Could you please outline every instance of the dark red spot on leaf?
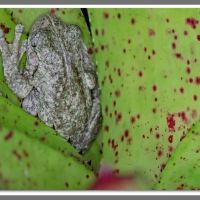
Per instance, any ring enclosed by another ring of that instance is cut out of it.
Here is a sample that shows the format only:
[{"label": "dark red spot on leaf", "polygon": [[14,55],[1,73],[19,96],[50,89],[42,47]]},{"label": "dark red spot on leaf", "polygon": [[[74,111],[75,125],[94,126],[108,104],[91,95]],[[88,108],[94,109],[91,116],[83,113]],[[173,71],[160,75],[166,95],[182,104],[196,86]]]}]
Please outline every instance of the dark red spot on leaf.
[{"label": "dark red spot on leaf", "polygon": [[198,86],[200,83],[200,77],[196,77],[196,80],[195,81]]},{"label": "dark red spot on leaf", "polygon": [[197,118],[197,111],[196,110],[192,110],[192,114],[191,115],[193,119]]},{"label": "dark red spot on leaf", "polygon": [[135,24],[136,22],[136,21],[133,17],[131,20],[131,24]]},{"label": "dark red spot on leaf", "polygon": [[176,130],[174,129],[175,125],[174,114],[168,114],[167,119],[166,117],[168,127],[171,132],[174,132]]},{"label": "dark red spot on leaf", "polygon": [[109,18],[109,13],[105,12],[104,11],[103,16],[106,20],[107,19]]},{"label": "dark red spot on leaf", "polygon": [[197,40],[200,41],[200,35],[197,35]]},{"label": "dark red spot on leaf", "polygon": [[152,91],[156,91],[157,89],[158,88],[154,85],[152,89],[154,90]]},{"label": "dark red spot on leaf", "polygon": [[164,154],[163,153],[160,149],[158,152],[158,157],[160,157]]},{"label": "dark red spot on leaf", "polygon": [[160,134],[158,133],[156,133],[156,138],[159,139],[160,138]]},{"label": "dark red spot on leaf", "polygon": [[169,143],[172,143],[173,141],[173,135],[170,135],[168,138]]},{"label": "dark red spot on leaf", "polygon": [[13,136],[13,132],[11,131],[4,137],[4,141],[5,139],[6,141],[12,138]]},{"label": "dark red spot on leaf", "polygon": [[16,150],[13,150],[12,152],[14,156],[15,156],[19,159],[17,160],[21,160],[21,155],[19,154],[18,153]]},{"label": "dark red spot on leaf", "polygon": [[124,132],[124,136],[127,138],[129,135],[129,130],[126,129]]},{"label": "dark red spot on leaf", "polygon": [[185,23],[189,25],[194,29],[196,29],[196,25],[198,24],[198,20],[195,20],[197,19],[190,17],[192,18],[186,18]]},{"label": "dark red spot on leaf", "polygon": [[38,124],[40,123],[36,121],[34,124],[36,126],[40,125]]},{"label": "dark red spot on leaf", "polygon": [[180,93],[184,93],[184,90],[181,86],[180,91]]},{"label": "dark red spot on leaf", "polygon": [[193,97],[194,101],[197,101],[198,97],[197,99],[197,95],[194,95]]},{"label": "dark red spot on leaf", "polygon": [[115,96],[118,97],[120,96],[120,91],[118,90],[115,91]]},{"label": "dark red spot on leaf", "polygon": [[149,29],[149,34],[148,32],[149,36],[155,36],[155,31],[153,29]]},{"label": "dark red spot on leaf", "polygon": [[152,111],[155,115],[156,112],[156,108],[153,108]]},{"label": "dark red spot on leaf", "polygon": [[187,31],[184,31],[184,34],[185,36],[189,34],[188,33]]},{"label": "dark red spot on leaf", "polygon": [[118,19],[120,19],[121,18],[121,14],[119,12],[117,15]]},{"label": "dark red spot on leaf", "polygon": [[142,71],[140,71],[138,75],[140,76],[138,77],[142,77],[143,73],[142,75]]},{"label": "dark red spot on leaf", "polygon": [[133,125],[136,121],[135,117],[131,117],[130,122],[131,120],[131,122]]},{"label": "dark red spot on leaf", "polygon": [[186,68],[186,73],[189,74],[191,73],[191,69],[189,68],[190,67]]},{"label": "dark red spot on leaf", "polygon": [[172,43],[172,49],[176,49],[176,44],[174,43]]}]

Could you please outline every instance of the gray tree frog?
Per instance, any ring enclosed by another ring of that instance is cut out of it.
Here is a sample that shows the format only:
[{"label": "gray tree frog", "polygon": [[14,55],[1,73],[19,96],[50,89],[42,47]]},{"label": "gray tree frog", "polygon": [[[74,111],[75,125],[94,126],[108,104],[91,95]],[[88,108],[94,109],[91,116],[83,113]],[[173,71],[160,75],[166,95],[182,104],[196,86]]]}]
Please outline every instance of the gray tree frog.
[{"label": "gray tree frog", "polygon": [[[83,42],[81,32],[79,27],[75,25],[67,25],[53,15],[47,14],[38,19],[32,27],[28,39],[24,41],[21,48],[19,44],[24,25],[18,24],[15,29],[15,36],[11,52],[4,38],[3,30],[0,31],[0,49],[2,53],[4,73],[8,85],[16,95],[24,99],[22,106],[24,110],[34,116],[38,116],[44,123],[53,128],[63,137],[70,140],[71,144],[79,151],[85,152],[88,148],[91,142],[95,137],[102,123],[102,119],[99,87],[97,81],[97,76],[94,65],[91,60],[88,54],[86,46]],[[27,53],[26,68],[21,72],[18,67],[20,60],[25,52]]]}]

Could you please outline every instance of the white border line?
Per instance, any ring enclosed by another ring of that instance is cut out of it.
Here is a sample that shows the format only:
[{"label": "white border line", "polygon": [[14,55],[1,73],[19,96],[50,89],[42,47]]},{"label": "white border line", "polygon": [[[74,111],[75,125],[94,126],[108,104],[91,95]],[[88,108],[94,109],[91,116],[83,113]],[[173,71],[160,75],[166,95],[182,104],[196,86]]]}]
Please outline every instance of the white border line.
[{"label": "white border line", "polygon": [[83,5],[79,4],[81,5],[0,5],[0,8],[56,8],[54,7],[59,8],[200,8],[200,5]]}]

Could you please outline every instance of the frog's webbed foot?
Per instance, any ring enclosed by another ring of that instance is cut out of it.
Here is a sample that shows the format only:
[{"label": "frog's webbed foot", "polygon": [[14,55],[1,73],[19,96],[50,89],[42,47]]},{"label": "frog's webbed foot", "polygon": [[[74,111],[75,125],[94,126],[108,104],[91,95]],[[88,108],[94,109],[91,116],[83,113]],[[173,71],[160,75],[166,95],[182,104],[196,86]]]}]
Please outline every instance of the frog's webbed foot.
[{"label": "frog's webbed foot", "polygon": [[77,150],[78,151],[82,151],[82,153],[86,153],[85,152],[88,148],[90,144],[95,138],[101,126],[102,122],[101,108],[101,104],[99,98],[97,98],[93,100],[93,104],[91,112],[90,118],[88,121],[86,129],[85,128],[84,132],[79,133],[76,135],[71,137],[70,140],[72,144]]},{"label": "frog's webbed foot", "polygon": [[12,49],[10,52],[7,42],[5,40],[3,30],[0,30],[0,50],[2,53],[3,64],[4,70],[4,76],[6,77],[6,81],[8,85],[12,90],[15,94],[16,94],[21,98],[23,98],[27,96],[32,89],[32,85],[29,85],[28,80],[21,75],[18,68],[20,60],[23,54],[26,50],[27,43],[26,40],[23,44],[21,50],[19,46],[19,45],[23,29],[23,25],[19,24],[15,27],[15,36]]}]

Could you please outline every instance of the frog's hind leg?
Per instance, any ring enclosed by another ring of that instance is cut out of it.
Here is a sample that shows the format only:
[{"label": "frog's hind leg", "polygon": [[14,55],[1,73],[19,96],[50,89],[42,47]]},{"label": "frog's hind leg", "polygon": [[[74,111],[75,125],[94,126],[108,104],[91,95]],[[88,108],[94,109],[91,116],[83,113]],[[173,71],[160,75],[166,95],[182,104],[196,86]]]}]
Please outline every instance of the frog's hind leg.
[{"label": "frog's hind leg", "polygon": [[86,153],[85,152],[89,147],[89,146],[93,139],[94,140],[102,123],[101,106],[101,104],[99,98],[95,98],[93,101],[93,104],[91,112],[90,118],[88,121],[86,129],[82,132],[77,134],[77,135],[71,137],[70,140],[72,144],[79,152],[82,151],[82,153]]},{"label": "frog's hind leg", "polygon": [[29,84],[27,79],[21,75],[18,68],[20,60],[20,59],[26,48],[26,41],[23,45],[22,49],[20,50],[19,44],[23,29],[23,25],[19,24],[15,27],[15,37],[14,39],[12,51],[9,50],[8,45],[5,40],[4,35],[2,30],[0,30],[0,50],[2,53],[3,64],[4,70],[4,74],[6,78],[6,81],[8,85],[12,90],[15,94],[16,94],[21,98],[25,98],[29,93],[32,89],[33,86]]}]

